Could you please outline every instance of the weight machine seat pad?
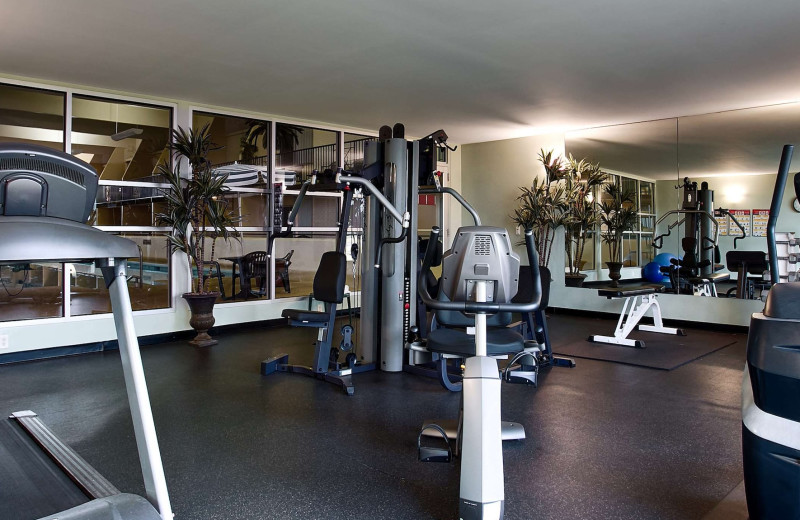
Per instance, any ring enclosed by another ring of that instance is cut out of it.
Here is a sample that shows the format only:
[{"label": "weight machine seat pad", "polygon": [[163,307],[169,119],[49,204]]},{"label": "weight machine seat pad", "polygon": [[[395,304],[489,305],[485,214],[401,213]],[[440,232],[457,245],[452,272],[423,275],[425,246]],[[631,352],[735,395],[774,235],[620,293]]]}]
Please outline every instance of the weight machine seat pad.
[{"label": "weight machine seat pad", "polygon": [[330,315],[328,312],[314,311],[299,309],[284,309],[282,312],[282,317],[295,321],[317,323],[321,325],[325,325],[329,322]]},{"label": "weight machine seat pad", "polygon": [[120,518],[142,520],[162,520],[156,509],[144,498],[137,495],[124,493],[93,500],[57,514],[45,517],[39,520],[116,520]]},{"label": "weight machine seat pad", "polygon": [[[470,335],[461,329],[440,328],[429,332],[427,340],[427,349],[432,352],[467,357],[475,356],[475,335]],[[495,356],[513,354],[522,351],[525,347],[524,337],[512,329],[504,328],[491,329],[487,330],[487,352],[489,356]]]},{"label": "weight machine seat pad", "polygon": [[756,274],[760,274],[768,270],[767,253],[763,251],[747,251],[734,250],[726,252],[726,261],[728,270],[733,271],[737,271],[745,264],[749,273]]},{"label": "weight machine seat pad", "polygon": [[633,296],[645,295],[663,292],[665,287],[661,285],[645,285],[639,285],[623,287],[613,288],[608,287],[599,289],[597,293],[601,296],[609,298],[617,298]]}]

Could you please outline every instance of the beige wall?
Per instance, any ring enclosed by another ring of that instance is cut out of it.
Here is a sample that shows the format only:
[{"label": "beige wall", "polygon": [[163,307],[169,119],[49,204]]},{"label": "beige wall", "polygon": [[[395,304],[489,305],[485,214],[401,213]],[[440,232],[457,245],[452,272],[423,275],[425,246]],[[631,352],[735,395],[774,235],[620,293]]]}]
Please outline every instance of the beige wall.
[{"label": "beige wall", "polygon": [[[482,224],[507,228],[513,235],[515,226],[510,217],[516,205],[520,186],[530,186],[535,175],[544,175],[544,169],[537,159],[540,149],[554,150],[556,154],[564,154],[564,134],[549,134],[528,137],[463,145],[460,160],[462,194],[476,209],[482,220]],[[468,213],[462,212],[462,222],[466,224],[472,220]],[[516,252],[525,258],[524,247],[517,246]]]}]

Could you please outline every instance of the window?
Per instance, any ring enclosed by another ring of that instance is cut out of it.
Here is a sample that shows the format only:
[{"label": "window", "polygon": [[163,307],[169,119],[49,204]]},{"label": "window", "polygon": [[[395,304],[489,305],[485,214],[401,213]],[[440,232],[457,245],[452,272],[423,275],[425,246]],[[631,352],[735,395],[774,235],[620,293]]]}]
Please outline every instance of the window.
[{"label": "window", "polygon": [[332,177],[339,165],[338,150],[338,132],[285,123],[276,123],[276,168],[291,170],[297,172],[301,181],[309,178],[313,171],[317,171],[321,174],[326,174]]},{"label": "window", "polygon": [[[72,95],[72,154],[94,167],[100,175],[94,224],[106,231],[124,236],[136,242],[141,255],[128,261],[128,284],[133,310],[166,308],[170,306],[169,282],[170,264],[166,234],[156,226],[156,215],[164,210],[163,190],[167,188],[158,172],[160,165],[170,167],[171,161],[168,145],[171,138],[172,108],[80,95]],[[70,316],[111,312],[109,296],[99,270],[91,265],[73,264],[68,269],[70,293]]]},{"label": "window", "polygon": [[65,106],[66,94],[19,86],[0,84],[0,142],[13,142],[32,143],[49,147],[64,151]]},{"label": "window", "polygon": [[[624,233],[622,248],[623,267],[630,267],[642,266],[652,261],[654,255],[652,245],[655,221],[654,195],[655,191],[655,183],[617,175],[609,175],[609,181],[621,185],[622,189],[631,191],[634,195],[636,206],[638,210],[638,217],[636,226],[633,230]],[[607,246],[599,240],[595,240],[594,247],[601,246],[601,261],[604,266],[609,259]],[[600,195],[601,201],[609,197],[601,190]],[[593,269],[587,263],[583,270]],[[588,242],[586,250],[590,249]],[[584,257],[588,256],[586,251]]]},{"label": "window", "polygon": [[[221,294],[219,303],[256,299],[269,298],[271,286],[268,276],[263,276],[268,270],[268,266],[259,258],[265,258],[269,223],[269,204],[272,188],[269,184],[271,129],[273,123],[264,120],[197,111],[193,113],[192,124],[196,130],[208,124],[212,142],[216,147],[208,154],[213,168],[228,175],[227,183],[229,190],[225,196],[229,206],[240,219],[237,229],[238,235],[227,243],[218,239],[214,245],[215,255],[214,260],[219,263],[220,273],[209,271],[212,289],[219,289]],[[260,275],[243,277],[252,274]]]},{"label": "window", "polygon": [[[64,150],[65,106],[66,94],[20,86],[0,84],[0,142],[30,143],[49,147],[58,150]],[[0,321],[20,320],[63,316],[63,264],[36,263],[0,266]]]},{"label": "window", "polygon": [[376,141],[377,138],[369,136],[344,132],[343,168],[348,171],[359,172],[363,169],[364,163],[364,153],[365,143],[371,141]]}]

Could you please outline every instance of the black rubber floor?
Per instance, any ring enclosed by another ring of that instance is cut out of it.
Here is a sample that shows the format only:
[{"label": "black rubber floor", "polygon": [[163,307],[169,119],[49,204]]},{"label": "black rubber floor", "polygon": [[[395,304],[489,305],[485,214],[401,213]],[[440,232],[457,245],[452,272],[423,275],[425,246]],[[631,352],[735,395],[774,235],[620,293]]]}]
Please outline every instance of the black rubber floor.
[{"label": "black rubber floor", "polygon": [[[579,334],[584,327],[577,329],[573,326],[574,320],[570,317],[557,315],[550,319],[549,325],[554,337],[558,337],[555,352],[562,355],[621,363],[664,370],[672,370],[722,348],[732,345],[737,339],[736,335],[729,333],[692,329],[691,335],[684,336],[641,331],[635,330],[629,335],[629,339],[641,340],[645,343],[645,348],[639,348],[588,341],[587,337]],[[608,328],[608,320],[596,318],[596,326],[592,335],[601,335],[613,337],[614,327]]]},{"label": "black rubber floor", "polygon": [[[368,373],[356,375],[356,396],[349,397],[332,385],[293,374],[259,375],[259,361],[284,350],[300,361],[310,358],[311,330],[267,329],[220,334],[218,347],[199,351],[181,342],[144,347],[144,361],[176,519],[456,519],[459,466],[417,463],[414,443],[423,419],[455,416],[460,396],[442,390],[437,382],[407,374]],[[739,389],[744,359],[745,335],[739,335],[735,344],[670,372],[582,359],[574,369],[556,368],[544,375],[539,389],[504,384],[503,418],[524,423],[529,439],[504,446],[507,519],[700,519],[741,482]],[[122,491],[143,492],[117,351],[0,367],[0,414],[30,408]],[[575,328],[595,329],[596,321],[570,317]],[[9,488],[0,484],[0,501]],[[29,518],[21,511],[15,518]]]}]

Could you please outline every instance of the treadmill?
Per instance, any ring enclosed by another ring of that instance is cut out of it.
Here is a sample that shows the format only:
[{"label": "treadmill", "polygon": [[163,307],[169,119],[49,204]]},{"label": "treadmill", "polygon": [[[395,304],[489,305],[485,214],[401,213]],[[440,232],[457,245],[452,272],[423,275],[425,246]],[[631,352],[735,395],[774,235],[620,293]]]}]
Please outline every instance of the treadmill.
[{"label": "treadmill", "polygon": [[43,518],[49,520],[169,520],[173,518],[134,326],[127,284],[127,258],[138,256],[138,248],[133,241],[105,233],[86,224],[94,208],[99,176],[90,165],[68,154],[45,147],[23,143],[0,143],[0,264],[11,265],[45,262],[94,263],[101,271],[110,295],[125,382],[147,498],[121,492],[57,437],[33,412],[26,410],[13,413],[8,420],[0,420],[0,518]]}]

